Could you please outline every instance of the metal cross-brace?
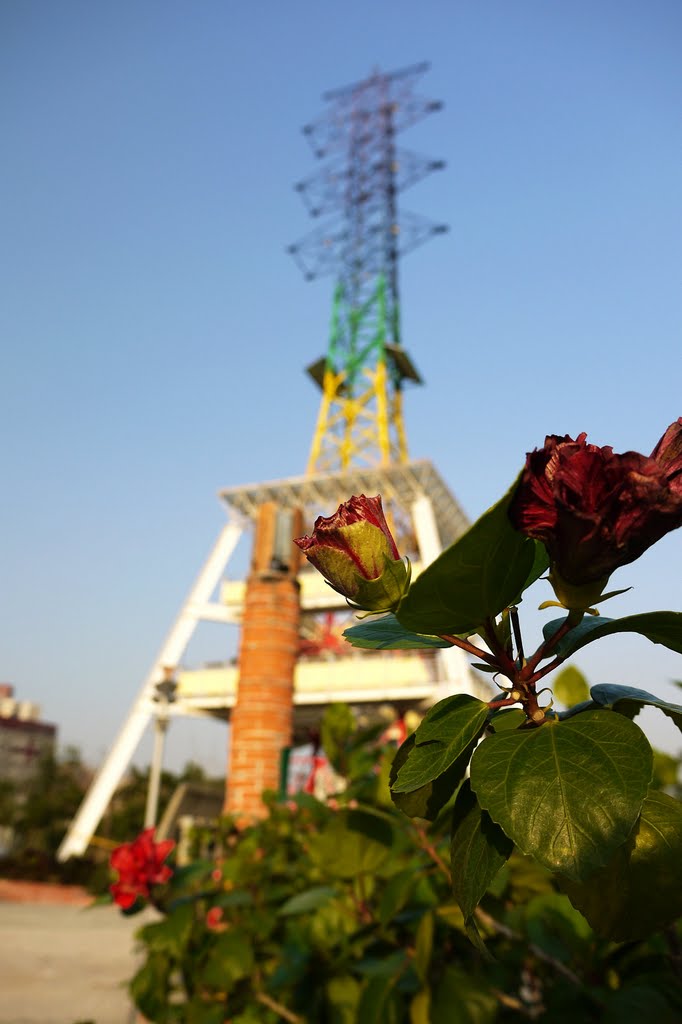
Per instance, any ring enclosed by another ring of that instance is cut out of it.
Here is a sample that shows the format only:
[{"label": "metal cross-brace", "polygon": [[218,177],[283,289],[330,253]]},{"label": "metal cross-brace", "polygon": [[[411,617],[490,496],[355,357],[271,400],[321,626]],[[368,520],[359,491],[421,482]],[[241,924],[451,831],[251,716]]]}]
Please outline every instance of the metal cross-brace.
[{"label": "metal cross-brace", "polygon": [[[164,679],[168,669],[175,669],[182,657],[199,622],[204,620],[217,621],[229,621],[224,606],[210,601],[244,528],[240,523],[233,521],[226,524],[181,609],[157,656],[141,688],[131,711],[106,758],[97,773],[57,852],[57,860],[64,861],[70,857],[83,855],[115,791],[121,780],[149,722],[158,715],[157,687]],[[166,711],[171,715],[195,713],[178,702]]]}]

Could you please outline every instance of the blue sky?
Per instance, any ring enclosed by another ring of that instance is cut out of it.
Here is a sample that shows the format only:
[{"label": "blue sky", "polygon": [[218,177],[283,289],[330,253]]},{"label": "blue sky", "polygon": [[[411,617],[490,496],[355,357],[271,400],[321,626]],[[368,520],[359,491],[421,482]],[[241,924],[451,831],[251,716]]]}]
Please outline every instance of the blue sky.
[{"label": "blue sky", "polygon": [[[682,12],[676,0],[570,0],[375,2],[116,2],[8,0],[0,6],[0,113],[4,151],[0,169],[0,358],[3,411],[2,675],[60,725],[60,737],[97,761],[112,739],[223,520],[217,488],[303,473],[319,399],[302,369],[326,350],[332,281],[305,282],[284,248],[312,226],[292,185],[316,165],[299,127],[323,110],[322,92],[382,70],[430,60],[420,89],[446,106],[403,136],[401,144],[447,161],[447,168],[405,194],[404,207],[450,225],[450,232],[409,256],[400,266],[404,341],[427,383],[405,397],[410,454],[432,459],[472,518],[497,499],[545,433],[588,432],[593,442],[647,452],[681,409],[682,71],[679,52]],[[682,677],[680,658],[634,637],[604,641],[576,659],[593,681],[632,683],[674,698],[668,679]],[[671,535],[616,578],[619,586],[636,585],[608,613],[680,607],[681,533]],[[170,764],[194,757],[219,772],[224,762],[224,728],[181,724],[171,733]],[[198,654],[220,658],[229,639],[208,627]],[[671,750],[679,746],[678,735],[662,727],[656,738]]]}]

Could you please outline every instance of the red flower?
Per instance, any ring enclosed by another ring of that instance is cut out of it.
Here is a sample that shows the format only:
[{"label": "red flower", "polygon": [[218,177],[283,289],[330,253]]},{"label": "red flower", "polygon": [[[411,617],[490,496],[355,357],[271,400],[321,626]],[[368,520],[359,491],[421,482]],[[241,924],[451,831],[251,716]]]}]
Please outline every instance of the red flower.
[{"label": "red flower", "polygon": [[409,584],[409,568],[401,559],[385,518],[380,495],[373,498],[359,495],[340,505],[336,513],[329,517],[317,517],[312,535],[298,538],[294,541],[335,590],[366,610],[379,611],[397,607]]},{"label": "red flower", "polygon": [[110,867],[118,872],[119,878],[110,888],[115,902],[124,909],[130,908],[138,898],[148,899],[150,895],[150,886],[168,881],[172,875],[172,869],[163,862],[175,845],[174,840],[167,840],[157,843],[153,841],[154,829],[150,828],[141,833],[133,842],[121,845],[112,852],[110,859]]},{"label": "red flower", "polygon": [[570,437],[548,436],[543,448],[528,454],[526,467],[511,503],[509,515],[515,528],[545,544],[552,564],[550,577],[560,598],[569,606],[579,607],[579,596],[571,595],[571,588],[591,585],[593,594],[586,603],[596,600],[611,573],[618,567],[632,562],[664,535],[682,524],[682,417],[669,427],[649,457],[635,452],[617,454],[610,448],[587,444],[584,432],[574,441]]},{"label": "red flower", "polygon": [[206,925],[207,929],[216,932],[221,932],[227,930],[227,925],[222,920],[224,913],[223,909],[220,907],[214,906],[207,911],[206,918]]}]

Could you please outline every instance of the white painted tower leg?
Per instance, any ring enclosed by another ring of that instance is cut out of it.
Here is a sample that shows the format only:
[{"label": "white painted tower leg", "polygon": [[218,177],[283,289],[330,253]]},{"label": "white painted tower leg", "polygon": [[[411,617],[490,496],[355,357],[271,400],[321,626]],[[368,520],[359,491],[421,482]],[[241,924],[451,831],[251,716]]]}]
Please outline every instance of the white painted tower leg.
[{"label": "white painted tower leg", "polygon": [[177,667],[200,620],[210,617],[210,600],[244,528],[236,522],[229,522],[225,526],[180,611],[139,693],[132,710],[92,783],[57,852],[57,857],[61,862],[84,853],[128,765],[151,718],[159,708],[154,699],[157,684],[164,678],[164,667]]}]

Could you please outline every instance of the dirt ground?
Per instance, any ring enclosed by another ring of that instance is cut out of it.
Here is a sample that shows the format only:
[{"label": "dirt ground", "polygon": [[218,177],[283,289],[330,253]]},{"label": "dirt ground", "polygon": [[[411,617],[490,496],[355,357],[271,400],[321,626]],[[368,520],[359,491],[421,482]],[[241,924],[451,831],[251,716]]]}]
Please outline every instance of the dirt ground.
[{"label": "dirt ground", "polygon": [[126,919],[112,906],[92,908],[38,904],[0,902],[0,1024],[133,1024],[138,1021],[124,987],[136,968],[137,958],[134,948],[134,932],[151,918],[149,911]]}]

